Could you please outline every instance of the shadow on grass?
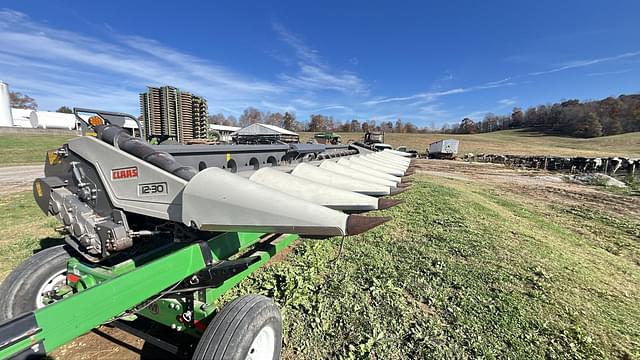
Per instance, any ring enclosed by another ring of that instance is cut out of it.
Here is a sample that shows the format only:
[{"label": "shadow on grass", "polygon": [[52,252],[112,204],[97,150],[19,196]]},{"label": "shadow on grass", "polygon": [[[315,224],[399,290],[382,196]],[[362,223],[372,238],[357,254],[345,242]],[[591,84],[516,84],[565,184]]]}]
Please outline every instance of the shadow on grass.
[{"label": "shadow on grass", "polygon": [[514,133],[522,134],[531,137],[538,137],[549,136],[540,130],[542,129],[530,128],[523,128],[521,129],[514,129],[513,132]]},{"label": "shadow on grass", "polygon": [[47,237],[39,240],[40,245],[40,249],[34,250],[34,254],[45,249],[56,246],[61,245],[66,243],[63,237]]}]

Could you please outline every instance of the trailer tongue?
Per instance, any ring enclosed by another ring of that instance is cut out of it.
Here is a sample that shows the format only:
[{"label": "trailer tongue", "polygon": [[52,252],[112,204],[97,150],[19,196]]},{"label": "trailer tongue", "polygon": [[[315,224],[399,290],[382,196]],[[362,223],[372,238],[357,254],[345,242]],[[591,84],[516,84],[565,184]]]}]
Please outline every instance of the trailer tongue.
[{"label": "trailer tongue", "polygon": [[[56,218],[63,225],[67,244],[42,251],[28,259],[9,275],[0,288],[0,329],[0,358],[42,355],[102,324],[111,323],[145,337],[132,323],[122,323],[144,316],[175,331],[201,338],[196,348],[187,350],[150,336],[147,340],[177,355],[192,353],[194,358],[218,358],[243,359],[257,351],[279,359],[281,343],[281,321],[277,306],[269,299],[255,295],[238,299],[219,310],[215,305],[221,295],[257,269],[301,235],[316,238],[357,235],[385,222],[391,218],[356,215],[351,213],[384,209],[399,204],[397,200],[373,197],[398,193],[406,189],[399,180],[410,173],[410,163],[396,154],[360,157],[356,162],[372,170],[365,172],[328,160],[324,163],[299,163],[292,171],[271,166],[246,177],[214,166],[197,170],[120,128],[113,119],[124,114],[97,112],[100,121],[85,126],[85,130],[96,135],[75,138],[59,149],[48,151],[44,177],[35,180],[33,189],[36,202],[43,212]],[[357,150],[339,152],[351,158]]]}]

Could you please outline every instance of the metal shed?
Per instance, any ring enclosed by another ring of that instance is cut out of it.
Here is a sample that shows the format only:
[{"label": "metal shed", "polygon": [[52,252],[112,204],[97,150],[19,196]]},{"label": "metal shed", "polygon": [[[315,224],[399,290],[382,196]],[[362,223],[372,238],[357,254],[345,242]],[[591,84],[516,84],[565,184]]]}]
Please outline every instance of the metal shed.
[{"label": "metal shed", "polygon": [[219,135],[218,141],[224,143],[232,143],[232,138],[231,134],[241,129],[240,127],[222,125],[214,124],[209,124],[209,131],[215,133]]},{"label": "metal shed", "polygon": [[242,144],[261,144],[284,143],[294,143],[299,142],[299,135],[296,133],[291,131],[274,125],[258,123],[254,123],[239,130],[231,134],[237,143]]}]

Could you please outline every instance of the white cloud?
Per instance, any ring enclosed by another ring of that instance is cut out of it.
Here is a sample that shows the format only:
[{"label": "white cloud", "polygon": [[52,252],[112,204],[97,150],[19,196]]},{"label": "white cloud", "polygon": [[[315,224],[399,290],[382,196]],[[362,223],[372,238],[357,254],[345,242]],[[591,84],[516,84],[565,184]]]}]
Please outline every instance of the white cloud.
[{"label": "white cloud", "polygon": [[308,46],[298,37],[286,29],[283,25],[274,22],[273,27],[280,39],[292,48],[295,52],[297,60],[298,70],[297,74],[280,74],[279,78],[292,87],[308,90],[332,90],[347,94],[366,95],[368,92],[368,86],[364,81],[354,73],[345,71],[334,71],[330,67],[320,56],[318,51],[313,49]]},{"label": "white cloud", "polygon": [[323,111],[332,110],[344,110],[344,112],[350,112],[354,111],[350,108],[346,106],[342,105],[329,105],[316,109],[310,111],[313,113],[318,113]]},{"label": "white cloud", "polygon": [[296,98],[291,101],[305,107],[314,107],[318,105],[317,102],[316,102],[312,100],[301,98]]},{"label": "white cloud", "polygon": [[365,105],[377,105],[386,103],[404,101],[420,99],[426,101],[431,101],[439,97],[448,95],[462,93],[467,92],[471,89],[459,88],[442,91],[430,92],[425,92],[403,97],[396,97],[380,98],[364,102]]},{"label": "white cloud", "polygon": [[462,117],[463,118],[469,118],[475,121],[479,121],[482,120],[487,113],[490,113],[490,111],[483,110],[481,111],[475,111],[467,114]]},{"label": "white cloud", "polygon": [[486,84],[487,86],[500,85],[507,83],[509,83],[515,77],[506,77],[506,78],[496,81],[487,82]]},{"label": "white cloud", "polygon": [[495,88],[514,85],[516,83],[510,82],[506,79],[495,82],[489,82],[484,84],[463,88],[455,88],[442,91],[435,91],[425,92],[403,97],[398,97],[378,98],[364,102],[365,105],[377,105],[386,103],[395,102],[414,100],[432,101],[440,97],[456,94],[472,92],[478,90]]},{"label": "white cloud", "polygon": [[510,98],[508,98],[499,100],[498,102],[499,106],[504,108],[513,106],[513,105],[517,104],[518,100],[514,97]]},{"label": "white cloud", "polygon": [[295,51],[297,73],[273,75],[275,80],[268,81],[241,74],[227,67],[168,46],[156,40],[138,36],[122,35],[109,28],[98,37],[58,29],[33,20],[23,13],[10,10],[0,10],[0,61],[2,80],[8,82],[13,90],[24,92],[35,98],[43,109],[54,109],[62,105],[100,108],[134,113],[138,112],[138,93],[145,90],[145,86],[173,85],[206,97],[212,113],[223,111],[237,115],[249,105],[261,105],[271,111],[300,111],[304,113],[313,108],[347,111],[347,107],[338,108],[325,92],[318,91],[334,91],[340,94],[367,95],[368,87],[363,80],[354,73],[334,70],[322,59],[318,53],[280,25],[273,24],[280,39]]},{"label": "white cloud", "polygon": [[54,28],[31,20],[27,15],[12,10],[1,10],[0,15],[0,59],[3,80],[8,82],[13,89],[27,93],[38,100],[43,108],[52,109],[61,105],[105,108],[136,113],[138,109],[138,92],[143,91],[145,85],[161,85],[170,84],[204,96],[209,100],[209,106],[213,113],[224,108],[245,107],[259,97],[278,96],[289,89],[281,84],[253,79],[211,62],[167,47],[154,40],[133,36],[125,36],[112,33],[106,34],[104,40]]},{"label": "white cloud", "polygon": [[566,70],[584,67],[602,63],[614,61],[629,58],[636,57],[640,55],[640,51],[636,51],[634,52],[629,52],[613,56],[600,58],[577,60],[571,61],[549,70],[544,71],[532,72],[527,74],[531,76],[535,76],[553,73]]},{"label": "white cloud", "polygon": [[272,25],[275,32],[279,35],[281,40],[288,44],[290,47],[294,49],[296,53],[296,57],[300,60],[306,63],[310,63],[319,66],[326,66],[320,57],[317,50],[312,49],[305,44],[301,39],[286,29],[282,24],[273,21]]},{"label": "white cloud", "polygon": [[631,69],[624,69],[626,70],[612,71],[598,72],[588,73],[587,76],[603,76],[620,74],[627,73],[633,70]]},{"label": "white cloud", "polygon": [[[404,96],[392,93],[387,97],[369,96],[370,87],[375,81],[367,82],[356,73],[341,70],[331,66],[319,52],[280,24],[272,24],[275,33],[285,46],[278,50],[283,54],[290,54],[283,72],[264,79],[241,73],[221,64],[170,47],[154,39],[120,34],[109,28],[99,36],[90,36],[58,29],[46,24],[34,21],[25,14],[3,9],[0,13],[0,77],[11,85],[12,89],[26,93],[38,100],[42,108],[52,110],[62,105],[100,108],[138,113],[138,94],[147,85],[173,85],[207,97],[211,113],[223,111],[238,116],[247,105],[261,106],[270,111],[297,111],[302,118],[315,111],[361,118],[392,119],[400,117],[409,121],[452,118],[465,111],[460,109],[445,109],[438,100],[453,95],[516,85],[515,78],[520,85],[534,76],[578,68],[640,56],[640,52],[630,52],[613,56],[568,62],[549,70],[513,76],[468,87],[441,86],[454,80],[450,73],[436,81],[439,86]],[[517,104],[516,97],[499,100],[498,105],[507,107]],[[590,76],[601,76],[630,71],[629,70],[586,74]],[[361,60],[354,57],[347,59],[351,65],[357,65]],[[483,114],[487,112],[475,112],[471,114]]]},{"label": "white cloud", "polygon": [[270,110],[272,110],[276,112],[296,112],[297,108],[288,104],[283,104],[271,102],[264,100],[260,102],[261,106]]},{"label": "white cloud", "polygon": [[417,114],[423,120],[440,120],[451,116],[450,112],[446,110],[442,109],[440,104],[429,104],[431,105],[424,106],[420,108]]}]

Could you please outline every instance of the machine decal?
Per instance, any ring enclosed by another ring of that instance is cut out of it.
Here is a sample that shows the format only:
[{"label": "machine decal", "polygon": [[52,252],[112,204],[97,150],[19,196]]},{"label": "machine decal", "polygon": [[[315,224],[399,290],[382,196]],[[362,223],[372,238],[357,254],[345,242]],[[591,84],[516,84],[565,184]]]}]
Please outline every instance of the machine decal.
[{"label": "machine decal", "polygon": [[111,172],[111,176],[112,180],[116,180],[133,179],[138,178],[138,168],[134,166],[134,167],[123,168],[117,169],[112,169]]},{"label": "machine decal", "polygon": [[52,165],[56,165],[60,163],[61,163],[61,158],[59,155],[57,150],[50,150],[48,151],[47,152],[47,159],[49,164]]},{"label": "machine decal", "polygon": [[166,182],[159,182],[155,183],[138,184],[138,196],[159,195],[168,195],[168,186]]},{"label": "machine decal", "polygon": [[43,194],[42,186],[40,181],[41,180],[37,179],[34,184],[37,196],[40,198],[42,198]]}]

